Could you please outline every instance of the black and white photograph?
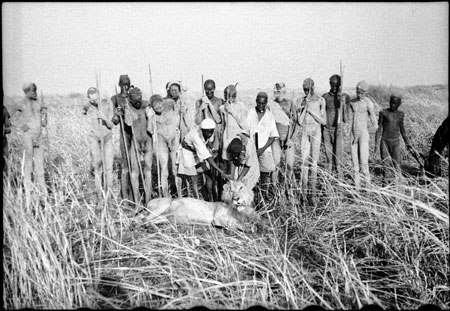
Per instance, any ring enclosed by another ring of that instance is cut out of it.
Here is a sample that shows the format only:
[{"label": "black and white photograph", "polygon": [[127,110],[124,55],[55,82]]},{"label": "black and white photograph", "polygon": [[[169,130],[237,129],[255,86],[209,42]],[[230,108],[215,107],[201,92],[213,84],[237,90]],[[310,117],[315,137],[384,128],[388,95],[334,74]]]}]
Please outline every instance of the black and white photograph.
[{"label": "black and white photograph", "polygon": [[2,2],[3,209],[3,309],[129,309],[144,307],[151,309],[246,309],[256,307],[268,309],[359,309],[369,306],[386,309],[450,308],[449,261],[449,2]]}]

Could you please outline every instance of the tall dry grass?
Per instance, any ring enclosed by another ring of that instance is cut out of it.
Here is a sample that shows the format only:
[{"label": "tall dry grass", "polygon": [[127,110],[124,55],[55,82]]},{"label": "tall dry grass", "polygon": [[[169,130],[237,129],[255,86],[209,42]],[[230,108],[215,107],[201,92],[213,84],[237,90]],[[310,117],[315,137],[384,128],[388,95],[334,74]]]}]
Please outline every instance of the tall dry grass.
[{"label": "tall dry grass", "polygon": [[[272,308],[303,308],[310,305],[319,305],[325,308],[355,309],[368,304],[377,304],[384,308],[414,309],[429,302],[447,310],[450,305],[448,281],[449,269],[448,162],[444,163],[444,176],[431,180],[405,172],[400,185],[381,186],[378,163],[371,161],[372,186],[355,189],[348,160],[343,181],[319,167],[318,206],[300,205],[300,190],[295,186],[281,183],[270,201],[258,204],[262,225],[257,233],[245,233],[210,227],[143,224],[136,226],[132,224],[134,212],[123,207],[118,197],[119,185],[115,182],[111,200],[107,205],[95,206],[93,180],[89,173],[89,154],[85,138],[87,134],[80,111],[82,104],[79,99],[58,97],[50,101],[49,145],[47,167],[51,167],[54,156],[61,155],[66,162],[52,168],[48,177],[50,196],[43,202],[36,191],[32,205],[26,208],[21,193],[20,161],[21,157],[20,135],[15,130],[11,137],[10,179],[4,179],[3,190],[3,273],[3,307],[7,309],[24,308],[133,308],[139,306],[162,309],[185,308],[201,305],[211,308],[241,309],[256,305]],[[433,134],[422,127],[416,131],[425,137]],[[405,165],[414,166],[412,159],[405,154]],[[404,110],[412,116],[405,101]],[[118,142],[118,128],[113,135]],[[297,178],[301,172],[296,166]]]}]

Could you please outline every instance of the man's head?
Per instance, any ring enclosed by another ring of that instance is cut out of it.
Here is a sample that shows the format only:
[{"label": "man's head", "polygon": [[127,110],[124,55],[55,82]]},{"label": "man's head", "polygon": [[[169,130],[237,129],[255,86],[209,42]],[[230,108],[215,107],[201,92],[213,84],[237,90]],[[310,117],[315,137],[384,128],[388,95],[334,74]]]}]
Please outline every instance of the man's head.
[{"label": "man's head", "polygon": [[213,80],[209,79],[204,82],[204,90],[207,97],[207,98],[211,100],[214,96],[215,88],[216,88],[215,83]]},{"label": "man's head", "polygon": [[97,101],[99,97],[98,90],[94,87],[90,87],[87,92],[87,97],[89,98],[90,102],[95,102]]},{"label": "man's head", "polygon": [[142,105],[142,93],[140,89],[136,87],[134,87],[130,89],[129,93],[130,97],[130,101],[134,108],[135,107],[136,109],[140,109]]},{"label": "man's head", "polygon": [[162,113],[163,109],[163,99],[160,95],[156,94],[155,94],[150,97],[150,106],[153,107],[154,110],[156,114],[160,115]]},{"label": "man's head", "polygon": [[31,82],[28,82],[23,84],[23,90],[25,94],[26,97],[32,100],[37,100],[37,88],[36,84]]},{"label": "man's head", "polygon": [[274,96],[276,101],[281,101],[284,97],[286,93],[285,84],[284,82],[277,82],[274,86],[273,90]]},{"label": "man's head", "polygon": [[206,118],[201,122],[200,127],[202,131],[203,136],[205,139],[206,140],[210,138],[213,134],[215,129],[216,124],[215,123],[212,119]]},{"label": "man's head", "polygon": [[234,101],[236,99],[237,95],[237,91],[235,86],[233,85],[228,85],[224,90],[224,97],[226,101],[229,100]]},{"label": "man's head", "polygon": [[166,86],[168,96],[175,100],[176,100],[179,98],[181,91],[181,87],[179,83],[177,82],[169,82]]},{"label": "man's head", "polygon": [[390,99],[390,103],[389,103],[391,112],[394,112],[399,108],[402,102],[402,97],[401,93],[397,92],[393,92],[391,95]]},{"label": "man's head", "polygon": [[356,87],[356,94],[358,98],[359,99],[361,100],[365,98],[369,86],[367,82],[363,80],[358,83]]},{"label": "man's head", "polygon": [[261,113],[264,112],[265,112],[268,101],[268,98],[267,93],[263,92],[259,92],[257,95],[256,100],[256,110]]},{"label": "man's head", "polygon": [[314,93],[314,81],[310,78],[308,78],[304,80],[303,84],[303,88],[304,92],[307,96],[309,95],[313,95]]},{"label": "man's head", "polygon": [[331,76],[329,80],[330,86],[330,91],[332,94],[336,94],[340,91],[339,90],[341,83],[341,78],[339,75],[335,74]]},{"label": "man's head", "polygon": [[122,74],[124,75],[120,75],[119,79],[119,83],[118,84],[121,89],[121,91],[125,91],[125,92],[129,90],[131,84],[129,76],[126,74]]},{"label": "man's head", "polygon": [[238,162],[243,148],[243,144],[241,139],[237,137],[230,142],[227,148],[227,152],[231,157],[231,158],[234,163],[239,165],[241,163],[235,163]]}]

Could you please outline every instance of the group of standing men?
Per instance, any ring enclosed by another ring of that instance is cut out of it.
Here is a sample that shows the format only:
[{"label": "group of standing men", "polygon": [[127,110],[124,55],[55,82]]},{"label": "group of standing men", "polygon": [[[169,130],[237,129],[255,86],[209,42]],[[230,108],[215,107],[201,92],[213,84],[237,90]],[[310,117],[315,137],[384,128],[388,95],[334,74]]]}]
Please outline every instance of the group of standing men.
[{"label": "group of standing men", "polygon": [[[144,189],[146,204],[152,197],[152,163],[154,154],[157,161],[158,193],[166,197],[170,196],[169,185],[169,165],[170,161],[178,197],[183,195],[182,186],[184,181],[191,185],[194,197],[199,199],[198,176],[202,178],[204,200],[218,201],[224,181],[232,179],[242,181],[249,189],[253,189],[259,181],[262,188],[268,190],[269,185],[275,186],[278,181],[282,153],[285,153],[286,179],[294,184],[294,159],[296,150],[300,149],[301,170],[300,187],[312,204],[316,204],[317,164],[323,142],[329,170],[337,173],[339,179],[343,179],[342,162],[343,136],[342,129],[344,123],[351,123],[351,153],[353,162],[355,186],[360,186],[360,170],[366,182],[371,183],[368,166],[369,146],[369,118],[376,133],[376,153],[380,147],[383,161],[392,158],[395,166],[400,167],[400,134],[410,149],[403,125],[404,113],[397,110],[401,103],[401,94],[392,94],[389,108],[381,111],[378,123],[375,116],[373,103],[366,95],[369,85],[363,80],[356,87],[356,98],[351,101],[349,95],[341,92],[341,79],[339,75],[330,76],[330,91],[322,96],[315,94],[314,80],[308,78],[303,83],[304,96],[293,101],[286,97],[286,86],[283,82],[276,83],[273,90],[274,100],[269,100],[267,93],[261,91],[257,94],[254,108],[248,109],[245,103],[237,100],[237,91],[235,85],[228,85],[224,91],[224,100],[215,96],[215,81],[209,80],[204,81],[204,94],[192,105],[186,104],[181,82],[169,82],[166,86],[167,96],[151,95],[149,102],[143,100],[141,90],[131,84],[129,75],[120,75],[119,82],[120,92],[108,99],[100,96],[98,88],[90,87],[87,93],[88,101],[83,107],[83,113],[87,115],[90,126],[90,147],[94,169],[96,188],[100,198],[111,189],[113,182],[113,160],[112,129],[118,124],[120,128],[121,172],[120,177],[122,198],[136,203],[140,202],[140,180]],[[11,116],[17,111],[23,112],[26,120],[22,127],[25,150],[25,190],[30,189],[33,158],[35,163],[35,178],[42,191],[47,193],[43,177],[43,156],[40,144],[41,128],[46,126],[46,110],[37,100],[36,85],[28,82],[23,88],[25,99],[12,107]],[[189,109],[195,109],[192,114],[187,113]],[[4,145],[6,136],[4,119]]]}]

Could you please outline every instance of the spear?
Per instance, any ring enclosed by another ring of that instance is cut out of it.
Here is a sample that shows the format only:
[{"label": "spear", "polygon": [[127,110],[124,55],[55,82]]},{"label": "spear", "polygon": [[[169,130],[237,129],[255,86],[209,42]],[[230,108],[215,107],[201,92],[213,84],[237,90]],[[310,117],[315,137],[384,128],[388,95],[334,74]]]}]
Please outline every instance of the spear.
[{"label": "spear", "polygon": [[[119,114],[119,117],[121,125],[123,143],[126,155],[128,165],[128,169],[130,176],[131,174],[131,166],[130,159],[128,151],[128,149],[125,138],[124,123],[123,119],[121,114]],[[115,86],[116,101],[118,105],[118,94],[116,85]],[[133,199],[134,197],[134,192],[132,190],[133,195]],[[126,194],[124,193],[123,195],[125,196]],[[132,187],[134,186],[132,185],[131,185]]]}]

